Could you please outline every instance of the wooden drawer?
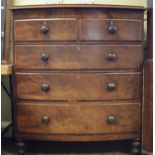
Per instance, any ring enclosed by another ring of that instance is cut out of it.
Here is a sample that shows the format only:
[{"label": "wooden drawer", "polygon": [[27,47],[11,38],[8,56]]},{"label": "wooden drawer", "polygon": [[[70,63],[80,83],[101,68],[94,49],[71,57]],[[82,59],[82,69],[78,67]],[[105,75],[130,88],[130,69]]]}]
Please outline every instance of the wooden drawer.
[{"label": "wooden drawer", "polygon": [[54,18],[52,19],[41,19],[17,20],[14,23],[15,29],[14,27],[15,35],[15,41],[72,41],[77,40],[77,20],[74,18],[62,18],[64,19],[58,18]]},{"label": "wooden drawer", "polygon": [[139,41],[143,40],[143,22],[140,20],[130,20],[126,19],[122,20],[117,19],[108,20],[91,18],[89,19],[82,19],[81,22],[81,29],[80,36],[81,40],[87,41],[91,40],[89,41]]},{"label": "wooden drawer", "polygon": [[81,134],[105,134],[124,133],[139,132],[140,128],[140,107],[141,107],[139,103],[113,103],[115,104],[108,103],[96,102],[89,104],[85,103],[81,104],[67,104],[51,103],[39,103],[38,104],[32,103],[24,103],[16,105],[16,119],[17,131],[22,133],[49,134],[74,134],[72,135]]},{"label": "wooden drawer", "polygon": [[16,81],[16,91],[18,99],[33,100],[103,100],[126,99],[138,99],[140,94],[140,85],[141,87],[140,74],[138,73],[95,73],[41,73],[18,73],[15,75]]},{"label": "wooden drawer", "polygon": [[140,68],[141,65],[143,61],[143,51],[142,46],[138,45],[68,45],[32,45],[18,45],[16,46],[15,47],[15,68],[18,69],[136,69]]}]

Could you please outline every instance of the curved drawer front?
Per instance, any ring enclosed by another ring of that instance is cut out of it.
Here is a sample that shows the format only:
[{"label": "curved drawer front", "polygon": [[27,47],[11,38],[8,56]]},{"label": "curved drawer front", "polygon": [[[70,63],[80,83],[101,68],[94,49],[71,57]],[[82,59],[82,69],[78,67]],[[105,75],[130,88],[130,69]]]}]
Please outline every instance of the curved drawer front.
[{"label": "curved drawer front", "polygon": [[15,23],[15,41],[72,41],[77,40],[77,20],[73,18],[62,18],[64,19],[58,18],[54,19],[54,18],[52,19],[39,19],[33,20],[35,19],[23,20],[16,20]]},{"label": "curved drawer front", "polygon": [[17,128],[18,132],[28,133],[45,134],[74,134],[72,135],[81,134],[101,134],[124,133],[131,133],[135,132],[138,133],[140,129],[140,103],[116,103],[112,104],[108,103],[100,103],[96,103],[86,104],[87,103],[79,104],[66,104],[42,103],[36,104],[32,103],[16,104],[16,118]]},{"label": "curved drawer front", "polygon": [[44,73],[40,74],[34,73],[28,74],[30,73],[19,73],[17,74],[16,75],[16,89],[17,97],[18,99],[33,100],[102,100],[125,99],[138,99],[140,94],[140,87],[141,83],[140,79],[140,75],[139,73],[127,74],[119,73],[121,74],[113,73],[115,74],[91,73],[65,73],[50,73],[48,74]]},{"label": "curved drawer front", "polygon": [[91,18],[93,19],[82,19],[81,22],[81,32],[80,34],[81,40],[87,41],[91,40],[89,41],[139,41],[143,40],[143,24],[142,26],[143,22],[140,20],[119,20],[111,19],[113,20],[95,19]]},{"label": "curved drawer front", "polygon": [[25,45],[18,45],[16,46],[15,47],[15,68],[18,69],[73,69],[136,69],[140,68],[141,64],[142,64],[143,58],[142,46],[138,45],[83,45],[68,45],[70,46],[62,45],[52,45],[54,46],[46,45],[27,46]]}]

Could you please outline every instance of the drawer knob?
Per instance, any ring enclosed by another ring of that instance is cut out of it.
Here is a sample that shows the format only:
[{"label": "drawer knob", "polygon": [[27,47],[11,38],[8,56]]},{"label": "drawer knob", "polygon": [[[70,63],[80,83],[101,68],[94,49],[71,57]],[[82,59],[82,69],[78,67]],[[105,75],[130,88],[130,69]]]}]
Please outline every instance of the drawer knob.
[{"label": "drawer knob", "polygon": [[49,58],[48,54],[43,53],[41,56],[41,60],[45,62],[47,62]]},{"label": "drawer knob", "polygon": [[110,115],[109,117],[108,115],[107,123],[110,124],[114,124],[118,121],[117,120],[116,116],[112,115]]},{"label": "drawer knob", "polygon": [[115,24],[111,21],[110,24],[109,28],[108,26],[108,31],[111,33],[115,33],[117,30],[117,28]]},{"label": "drawer knob", "polygon": [[45,92],[48,92],[49,88],[49,85],[47,84],[42,84],[41,86],[41,90]]},{"label": "drawer knob", "polygon": [[108,90],[111,91],[115,90],[116,86],[116,84],[114,83],[109,83],[107,87]]},{"label": "drawer knob", "polygon": [[116,60],[117,56],[117,54],[112,52],[113,53],[109,53],[107,57],[109,61],[113,61]]},{"label": "drawer knob", "polygon": [[49,117],[45,115],[45,116],[42,117],[42,121],[44,124],[48,124],[50,122],[50,118]]},{"label": "drawer knob", "polygon": [[49,28],[45,25],[43,25],[40,30],[43,34],[47,34],[49,32]]}]

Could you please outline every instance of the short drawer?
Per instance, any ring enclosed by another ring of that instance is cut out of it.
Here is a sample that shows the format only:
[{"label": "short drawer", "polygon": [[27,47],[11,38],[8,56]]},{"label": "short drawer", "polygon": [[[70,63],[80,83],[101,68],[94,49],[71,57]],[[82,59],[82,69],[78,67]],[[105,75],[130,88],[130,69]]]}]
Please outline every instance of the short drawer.
[{"label": "short drawer", "polygon": [[122,20],[116,19],[109,20],[108,18],[107,20],[101,19],[95,19],[91,18],[89,19],[82,19],[81,22],[81,26],[80,39],[84,41],[139,41],[143,40],[142,36],[143,32],[143,22],[140,20],[130,20],[126,19]]},{"label": "short drawer", "polygon": [[17,20],[14,21],[14,33],[15,41],[73,41],[77,40],[77,20],[73,18],[66,18],[61,19],[57,18],[52,18],[54,19],[37,19]]},{"label": "short drawer", "polygon": [[141,82],[139,73],[102,73],[91,73],[86,73],[18,73],[15,75],[16,81],[16,93],[18,99],[33,100],[97,100],[130,99],[139,99]]},{"label": "short drawer", "polygon": [[71,134],[75,135],[82,134],[98,134],[131,133],[139,133],[140,129],[140,119],[141,107],[139,103],[118,103],[110,104],[112,103],[93,102],[89,104],[85,103],[81,104],[67,104],[51,103],[47,103],[37,103],[39,104],[31,103],[24,103],[20,104],[20,103],[16,105],[16,119],[15,117],[17,131],[23,133],[47,134]]},{"label": "short drawer", "polygon": [[18,69],[53,69],[139,69],[143,62],[143,50],[141,45],[68,45],[32,45],[16,45],[15,48],[15,68]]}]

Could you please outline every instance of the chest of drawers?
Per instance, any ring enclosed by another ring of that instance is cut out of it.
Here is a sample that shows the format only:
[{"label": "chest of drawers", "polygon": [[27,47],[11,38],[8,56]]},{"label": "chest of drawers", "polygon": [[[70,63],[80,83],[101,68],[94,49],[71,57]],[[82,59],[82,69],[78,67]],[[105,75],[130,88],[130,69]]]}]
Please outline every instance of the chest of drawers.
[{"label": "chest of drawers", "polygon": [[[14,68],[13,83],[14,91],[14,132],[17,140],[40,140],[63,141],[97,141],[120,140],[130,139],[139,140],[141,136],[141,124],[142,90],[143,86],[142,79],[143,53],[143,18],[144,8],[140,7],[135,7],[95,5],[51,5],[46,6],[38,6],[16,7],[12,8],[13,12],[14,34]],[[23,153],[23,143],[19,142],[19,153]],[[139,142],[134,142],[134,147],[138,146]],[[136,152],[136,147],[133,151]]]}]

